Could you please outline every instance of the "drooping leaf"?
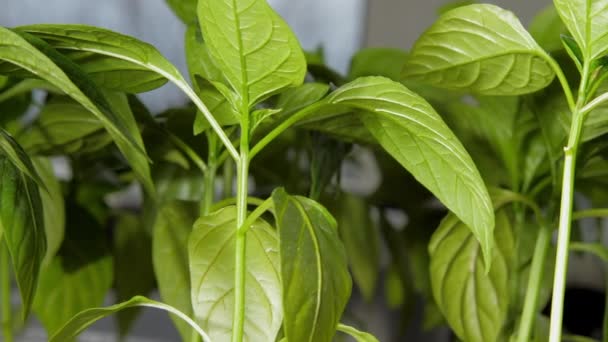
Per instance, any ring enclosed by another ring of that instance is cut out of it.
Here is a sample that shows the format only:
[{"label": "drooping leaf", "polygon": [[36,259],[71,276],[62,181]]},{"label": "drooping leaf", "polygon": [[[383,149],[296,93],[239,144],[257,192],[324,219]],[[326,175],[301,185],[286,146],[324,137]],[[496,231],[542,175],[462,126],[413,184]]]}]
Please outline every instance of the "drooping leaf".
[{"label": "drooping leaf", "polygon": [[14,166],[12,162],[3,156],[0,160],[0,224],[1,236],[5,241],[9,251],[16,281],[18,286],[23,308],[23,318],[27,317],[31,308],[37,286],[41,265],[46,252],[46,240],[42,206],[38,187],[34,181]]},{"label": "drooping leaf", "polygon": [[337,330],[349,335],[353,338],[354,338],[356,342],[379,342],[377,338],[376,338],[372,335],[368,333],[360,331],[350,326],[342,324],[338,324]]},{"label": "drooping leaf", "polygon": [[608,15],[608,1],[604,0],[554,0],[553,2],[557,11],[571,34],[580,47],[584,59],[595,59],[605,54],[608,49],[608,36],[605,29]]},{"label": "drooping leaf", "polygon": [[327,99],[328,103],[348,106],[363,111],[360,116],[364,124],[382,147],[463,221],[467,224],[481,243],[484,255],[489,261],[493,243],[493,232],[494,222],[492,205],[483,181],[469,155],[453,133],[426,101],[400,84],[382,77],[364,77],[350,83],[333,92]]},{"label": "drooping leaf", "polygon": [[401,71],[407,57],[407,53],[403,50],[392,48],[367,48],[359,51],[352,57],[348,79],[353,80],[359,77],[368,76],[383,76],[398,82],[401,77]]},{"label": "drooping leaf", "polygon": [[553,5],[549,5],[538,13],[532,20],[529,25],[529,30],[530,34],[535,40],[545,51],[552,52],[560,50],[563,48],[562,43],[560,38],[561,34],[565,33],[566,29],[557,12]]},{"label": "drooping leaf", "polygon": [[435,300],[449,324],[458,337],[465,341],[496,341],[506,320],[510,301],[509,276],[513,269],[514,256],[515,250],[513,233],[507,212],[503,209],[496,212],[496,228],[495,232],[496,248],[492,258],[492,269],[486,274],[479,244],[473,237],[468,228],[453,213],[446,216],[433,236],[429,248],[431,259],[431,283]]},{"label": "drooping leaf", "polygon": [[371,301],[373,298],[379,273],[379,231],[372,221],[370,214],[370,207],[363,199],[346,193],[343,193],[340,197],[336,218],[341,239],[343,241],[348,257],[349,265],[352,273],[354,282],[357,284],[366,300]]},{"label": "drooping leaf", "polygon": [[32,180],[39,186],[44,189],[45,188],[45,184],[36,170],[29,156],[10,134],[0,127],[0,152],[2,156],[8,159],[12,165],[18,169],[20,173],[22,173]]},{"label": "drooping leaf", "polygon": [[590,243],[576,242],[572,242],[569,247],[570,251],[584,252],[592,254],[599,258],[604,262],[608,262],[608,248],[600,243]]},{"label": "drooping leaf", "polygon": [[127,146],[135,150],[145,158],[145,152],[139,148],[131,136],[126,125],[117,114],[113,111],[100,91],[84,72],[70,60],[56,51],[43,41],[31,35],[21,32],[22,37],[13,31],[0,27],[0,43],[4,46],[0,50],[0,59],[18,66],[32,73],[55,86],[81,104],[95,115],[103,124],[116,141],[121,141]]},{"label": "drooping leaf", "polygon": [[49,342],[62,342],[72,340],[84,330],[97,321],[103,318],[118,312],[124,309],[135,307],[150,307],[160,309],[171,313],[190,326],[195,329],[204,342],[211,342],[211,340],[200,327],[185,314],[175,307],[140,296],[136,296],[128,301],[113,305],[108,307],[87,309],[79,313],[74,317],[54,335],[50,338]]},{"label": "drooping leaf", "polygon": [[307,198],[289,195],[282,188],[274,191],[272,195],[275,208],[275,214],[280,240],[280,254],[284,320],[283,327],[286,338],[290,341],[307,341],[330,342],[335,334],[337,325],[341,317],[351,292],[352,283],[347,267],[347,260],[344,247],[339,239],[335,220],[321,205]]},{"label": "drooping leaf", "polygon": [[249,0],[219,1],[203,0],[198,3],[198,17],[205,40],[216,63],[220,68],[234,91],[238,93],[246,108],[250,108],[261,100],[286,88],[299,85],[303,82],[306,71],[306,61],[298,41],[287,25],[264,0]]},{"label": "drooping leaf", "polygon": [[71,101],[56,100],[46,104],[42,109],[37,120],[25,131],[19,135],[18,139],[23,148],[32,153],[49,155],[93,152],[111,143],[111,136],[106,133],[101,122],[89,111],[78,103]]},{"label": "drooping leaf", "polygon": [[547,61],[548,56],[523,27],[514,14],[493,5],[481,4],[456,8],[442,15],[416,42],[403,69],[403,78],[420,81],[438,87],[452,89],[462,89],[485,95],[518,95],[534,92],[547,86],[554,79],[554,73]]},{"label": "drooping leaf", "polygon": [[77,313],[85,309],[102,305],[105,298],[112,285],[112,260],[105,237],[105,232],[97,223],[94,218],[83,209],[73,205],[68,207],[67,234],[59,252],[42,270],[39,283],[39,287],[35,297],[33,309],[50,336],[56,332]]},{"label": "drooping leaf", "polygon": [[[192,306],[190,296],[190,276],[187,251],[188,243],[188,238],[192,229],[192,225],[198,216],[198,210],[196,204],[191,202],[171,202],[160,208],[155,222],[152,248],[153,264],[159,291],[163,301],[183,312],[189,317],[193,316]],[[191,341],[192,331],[190,327],[181,320],[172,319],[184,341]]]},{"label": "drooping leaf", "polygon": [[[152,252],[151,237],[149,233],[145,231],[140,218],[136,215],[124,213],[120,216],[115,228],[114,243],[114,280],[117,299],[120,302],[125,301],[136,295],[148,295],[150,291],[154,289],[155,285],[154,271],[152,264]],[[128,331],[137,316],[139,310],[135,309],[117,312],[118,324],[120,333],[123,337]]]},{"label": "drooping leaf", "polygon": [[66,221],[65,214],[65,205],[61,185],[55,174],[50,160],[45,158],[34,158],[33,164],[45,185],[45,189],[39,189],[43,211],[43,216],[47,248],[43,264],[45,265],[49,263],[59,249],[63,241]]},{"label": "drooping leaf", "polygon": [[[236,225],[236,207],[230,206],[198,219],[195,223],[188,244],[193,309],[198,322],[215,342],[231,341],[234,304]],[[279,271],[278,239],[275,230],[260,218],[248,228],[246,247],[247,272],[245,282],[244,341],[274,341],[281,326],[282,319],[281,300],[281,285]]]}]

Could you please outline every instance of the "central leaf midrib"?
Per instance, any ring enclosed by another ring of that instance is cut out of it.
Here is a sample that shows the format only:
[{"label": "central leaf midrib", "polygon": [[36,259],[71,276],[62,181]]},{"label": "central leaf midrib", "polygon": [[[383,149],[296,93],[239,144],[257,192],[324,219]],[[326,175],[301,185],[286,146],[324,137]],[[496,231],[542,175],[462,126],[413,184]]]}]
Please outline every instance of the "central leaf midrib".
[{"label": "central leaf midrib", "polygon": [[232,9],[235,21],[234,22],[236,27],[235,28],[236,35],[240,62],[241,72],[241,88],[241,94],[243,102],[242,106],[244,108],[249,105],[248,79],[247,70],[247,62],[244,53],[242,37],[240,24],[239,15],[237,8],[237,0],[232,0]]}]

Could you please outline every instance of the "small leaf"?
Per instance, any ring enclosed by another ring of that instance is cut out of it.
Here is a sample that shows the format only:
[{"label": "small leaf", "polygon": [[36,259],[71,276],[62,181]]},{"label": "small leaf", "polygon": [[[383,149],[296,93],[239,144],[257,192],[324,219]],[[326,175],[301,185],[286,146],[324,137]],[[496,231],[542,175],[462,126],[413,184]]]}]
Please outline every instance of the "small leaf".
[{"label": "small leaf", "polygon": [[276,108],[280,108],[282,111],[280,115],[281,117],[285,117],[302,109],[322,99],[328,92],[330,88],[327,84],[312,82],[301,85],[297,87],[291,88],[286,90],[280,94],[275,105]]},{"label": "small leaf", "polygon": [[550,84],[554,76],[546,54],[528,33],[513,14],[496,6],[487,4],[480,4],[456,8],[442,15],[416,42],[403,70],[403,78],[410,79],[449,89],[461,89],[485,95],[518,95],[534,92],[543,88]]},{"label": "small leaf", "polygon": [[567,35],[561,35],[561,39],[563,46],[568,54],[571,58],[580,72],[582,72],[583,68],[583,57],[581,49],[573,38]]},{"label": "small leaf", "polygon": [[379,247],[380,241],[378,228],[373,224],[370,214],[370,207],[363,199],[344,193],[340,197],[336,218],[342,242],[343,241],[348,257],[349,265],[355,282],[360,289],[364,297],[367,301],[371,301],[374,295],[379,271]]},{"label": "small leaf", "polygon": [[43,216],[47,247],[46,254],[44,258],[43,265],[47,265],[55,255],[59,249],[63,241],[66,221],[64,200],[61,185],[55,174],[50,160],[45,158],[34,158],[33,164],[45,185],[46,189],[39,189],[43,211]]},{"label": "small leaf", "polygon": [[507,317],[510,302],[509,275],[514,271],[513,267],[515,248],[512,227],[505,209],[496,212],[496,250],[491,261],[493,265],[488,274],[484,270],[484,263],[480,255],[480,246],[464,223],[451,213],[446,216],[433,236],[429,246],[431,258],[431,281],[434,298],[450,326],[460,339],[466,341],[497,341]]},{"label": "small leaf", "polygon": [[135,307],[152,307],[166,311],[175,315],[195,329],[202,338],[203,342],[212,342],[202,329],[185,314],[172,306],[159,302],[151,300],[141,296],[136,296],[128,301],[103,308],[95,308],[82,311],[71,319],[63,328],[50,338],[49,342],[60,342],[69,341],[73,339],[83,331],[97,321],[103,318],[118,312],[124,309]]},{"label": "small leaf", "polygon": [[350,326],[345,325],[343,324],[339,324],[337,328],[337,330],[347,334],[354,338],[357,342],[380,342],[374,336],[368,333],[360,331]]},{"label": "small leaf", "polygon": [[[152,264],[151,237],[149,233],[145,231],[140,218],[136,215],[124,213],[120,216],[115,228],[114,241],[114,279],[117,301],[121,302],[137,295],[148,295],[155,287],[155,281],[154,272]],[[137,316],[138,310],[133,309],[117,313],[119,330],[122,337],[126,334]]]},{"label": "small leaf", "polygon": [[344,247],[339,239],[335,220],[320,204],[304,197],[288,195],[281,187],[272,193],[275,209],[275,216],[280,239],[280,254],[284,320],[283,327],[286,338],[290,341],[301,341],[330,342],[335,334],[337,325],[342,315],[351,292],[352,283],[347,267],[347,260]]},{"label": "small leaf", "polygon": [[486,260],[491,261],[490,257],[493,246],[493,232],[494,222],[492,204],[484,183],[468,153],[441,118],[426,101],[400,84],[382,77],[364,77],[347,84],[333,92],[327,99],[328,103],[348,106],[361,111],[359,117],[381,146],[444,204],[467,224],[481,243]]},{"label": "small leaf", "polygon": [[191,24],[197,22],[196,10],[197,0],[165,0],[165,1],[176,15],[186,24]]},{"label": "small leaf", "polygon": [[[192,306],[190,296],[190,275],[188,261],[187,244],[192,225],[198,215],[198,209],[196,203],[180,202],[169,202],[159,210],[154,227],[153,244],[152,248],[153,264],[160,294],[163,301],[183,312],[189,317],[193,316]],[[191,341],[191,328],[181,320],[173,318],[175,324],[184,341]]]},{"label": "small leaf", "polygon": [[264,99],[286,88],[302,84],[306,71],[306,61],[298,41],[287,25],[264,0],[246,0],[224,1],[203,0],[198,2],[198,15],[201,28],[210,52],[234,91],[238,93],[244,107],[249,108]]},{"label": "small leaf", "polygon": [[605,29],[608,13],[608,1],[604,0],[553,0],[554,4],[557,11],[571,34],[580,47],[584,60],[590,60],[595,59],[605,54],[608,49],[608,36]]},{"label": "small leaf", "polygon": [[66,238],[59,252],[46,267],[42,270],[39,282],[39,287],[34,302],[33,310],[48,332],[49,336],[56,332],[77,313],[88,308],[102,305],[105,298],[112,285],[112,260],[105,237],[105,232],[96,222],[94,218],[83,209],[76,206],[70,206],[68,212],[67,231]]},{"label": "small leaf", "polygon": [[24,319],[28,316],[33,301],[40,272],[41,265],[46,252],[46,240],[41,200],[37,185],[27,176],[19,170],[6,158],[0,158],[0,230],[8,248],[12,263],[15,277],[21,297]]},{"label": "small leaf", "polygon": [[401,77],[401,71],[407,57],[407,53],[403,50],[391,48],[366,48],[357,52],[353,57],[351,61],[350,69],[348,78],[352,80],[364,76],[383,76],[398,82]]},{"label": "small leaf", "polygon": [[[215,342],[231,341],[234,302],[236,227],[236,207],[230,206],[198,219],[195,223],[188,244],[193,309],[197,320]],[[282,321],[279,269],[278,240],[275,229],[259,218],[247,231],[246,246],[247,273],[245,283],[244,341],[275,341]]]}]

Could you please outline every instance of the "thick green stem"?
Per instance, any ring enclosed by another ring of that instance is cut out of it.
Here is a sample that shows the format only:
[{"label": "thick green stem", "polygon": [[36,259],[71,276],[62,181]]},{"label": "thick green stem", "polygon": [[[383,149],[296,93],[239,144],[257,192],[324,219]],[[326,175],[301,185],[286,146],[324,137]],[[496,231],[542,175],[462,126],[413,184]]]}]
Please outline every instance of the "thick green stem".
[{"label": "thick green stem", "polygon": [[217,170],[217,166],[213,163],[209,163],[207,170],[204,174],[204,190],[203,197],[201,203],[200,211],[201,216],[205,216],[210,213],[210,209],[214,202],[215,196],[215,181]]},{"label": "thick green stem", "polygon": [[547,226],[542,224],[537,239],[529,275],[528,283],[524,302],[524,306],[517,336],[517,342],[528,342],[532,330],[536,319],[539,295],[541,288],[545,265],[548,247],[549,247],[552,230]]},{"label": "thick green stem", "polygon": [[249,125],[248,120],[244,119],[241,123],[240,154],[237,164],[237,200],[236,204],[237,208],[236,233],[235,272],[235,302],[233,320],[232,342],[242,342],[243,336],[245,313],[245,291],[246,269],[246,235],[247,231],[243,225],[246,221],[247,215],[248,181],[249,164],[250,160],[249,151]]},{"label": "thick green stem", "polygon": [[561,342],[564,299],[566,284],[569,245],[571,228],[576,159],[579,142],[583,124],[584,116],[575,111],[573,114],[573,119],[568,144],[564,150],[565,154],[562,184],[562,189],[558,230],[556,264],[553,288],[551,313],[550,328],[550,342]]},{"label": "thick green stem", "polygon": [[8,342],[13,342],[12,314],[11,297],[10,259],[10,257],[6,246],[1,239],[0,242],[0,267],[1,297],[0,301],[2,308],[2,316],[1,314],[2,321],[3,341]]},{"label": "thick green stem", "polygon": [[231,161],[226,161],[223,165],[223,199],[232,197],[233,189],[234,167],[234,163],[230,160]]}]

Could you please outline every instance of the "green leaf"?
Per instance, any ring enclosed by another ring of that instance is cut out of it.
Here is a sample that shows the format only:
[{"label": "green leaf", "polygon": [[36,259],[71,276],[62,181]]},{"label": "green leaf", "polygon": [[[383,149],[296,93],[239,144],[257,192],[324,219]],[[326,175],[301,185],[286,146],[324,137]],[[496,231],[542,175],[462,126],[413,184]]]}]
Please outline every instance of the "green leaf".
[{"label": "green leaf", "polygon": [[[131,136],[126,125],[119,116],[114,113],[100,91],[84,72],[80,70],[78,66],[52,48],[42,40],[25,33],[21,33],[26,39],[16,33],[0,26],[0,42],[3,46],[0,50],[0,60],[4,60],[14,64],[28,71],[45,80],[60,89],[67,95],[71,97],[93,113],[103,124],[116,141],[122,141],[125,145],[129,145],[145,157],[145,152],[139,148]],[[25,55],[30,58],[21,58]]]},{"label": "green leaf", "polygon": [[532,20],[529,25],[529,30],[530,34],[534,39],[545,51],[554,52],[562,49],[562,43],[560,39],[561,34],[565,33],[566,29],[557,12],[553,5],[549,5],[538,13]]},{"label": "green leaf", "polygon": [[6,158],[0,158],[0,230],[8,248],[11,258],[15,277],[21,297],[24,319],[28,316],[33,301],[40,272],[41,265],[46,252],[46,239],[43,218],[43,210],[37,185],[27,176],[18,169]]},{"label": "green leaf", "polygon": [[371,301],[374,295],[379,271],[379,249],[380,241],[378,228],[373,224],[370,214],[370,207],[365,200],[343,192],[340,199],[336,213],[336,218],[341,239],[343,241],[347,254],[350,268],[355,282],[358,286],[366,300]]},{"label": "green leaf", "polygon": [[416,42],[403,70],[402,78],[420,81],[439,87],[451,89],[461,89],[485,95],[517,95],[529,93],[539,90],[550,84],[554,77],[554,73],[548,61],[548,56],[523,27],[517,18],[512,13],[490,4],[480,4],[456,8],[442,15]]},{"label": "green leaf", "polygon": [[[190,296],[190,277],[187,248],[188,244],[188,238],[192,229],[192,225],[198,216],[198,207],[196,203],[180,202],[175,201],[167,204],[159,210],[154,227],[153,244],[152,248],[153,264],[160,294],[163,301],[183,312],[189,317],[193,316],[192,306]],[[182,321],[174,318],[173,320],[184,341],[191,341],[192,331],[190,327]]]},{"label": "green leaf", "polygon": [[[115,288],[118,301],[122,302],[136,295],[148,295],[155,287],[155,281],[154,272],[152,264],[152,252],[151,237],[149,233],[145,231],[141,220],[138,216],[131,214],[125,213],[120,216],[115,228],[114,241],[114,268]],[[126,335],[130,327],[138,314],[138,310],[132,308],[131,310],[123,311],[117,313],[119,330],[122,336]]]},{"label": "green leaf", "polygon": [[33,164],[45,185],[46,189],[39,189],[43,212],[43,216],[47,248],[43,263],[45,266],[49,263],[59,249],[63,241],[66,221],[65,214],[65,205],[61,185],[55,174],[50,160],[45,158],[34,158]]},{"label": "green leaf", "polygon": [[286,90],[280,94],[274,107],[281,109],[283,111],[278,115],[283,118],[288,116],[322,99],[328,92],[330,88],[329,85],[322,83],[311,82],[309,83],[305,83],[297,87],[291,88]]},{"label": "green leaf", "polygon": [[88,110],[74,101],[59,99],[46,104],[42,109],[37,120],[25,131],[18,138],[19,142],[28,152],[48,155],[92,152],[104,147],[112,142],[111,136],[106,133],[101,122]]},{"label": "green leaf", "polygon": [[60,342],[69,341],[73,339],[84,330],[97,321],[103,318],[118,312],[124,309],[135,307],[152,307],[166,311],[175,315],[195,329],[202,338],[203,342],[212,342],[202,329],[185,314],[172,306],[159,302],[151,300],[141,296],[136,296],[128,301],[107,307],[103,308],[94,308],[82,311],[71,319],[63,328],[50,338],[49,342]]},{"label": "green leaf", "polygon": [[342,315],[351,292],[352,283],[347,267],[347,260],[345,250],[339,238],[335,220],[321,205],[305,197],[291,196],[281,188],[274,191],[272,195],[275,208],[275,216],[280,239],[280,254],[284,320],[283,327],[286,338],[290,341],[307,341],[330,342],[335,334],[337,325]]},{"label": "green leaf", "polygon": [[70,205],[68,212],[67,231],[66,238],[57,256],[52,259],[51,263],[44,267],[41,273],[38,290],[35,297],[33,310],[48,332],[49,336],[56,332],[77,313],[88,308],[102,305],[105,297],[112,286],[112,260],[105,237],[105,232],[85,209]]},{"label": "green leaf", "polygon": [[608,248],[600,243],[591,243],[575,242],[571,242],[569,248],[571,251],[584,252],[592,254],[599,258],[604,262],[608,263]]},{"label": "green leaf", "polygon": [[561,40],[564,48],[575,64],[580,73],[583,69],[582,65],[583,63],[583,57],[582,52],[579,46],[576,42],[572,37],[566,35],[562,35]]},{"label": "green leaf", "polygon": [[[236,207],[230,206],[198,219],[195,223],[188,244],[193,309],[197,320],[214,341],[231,341],[234,301],[236,228]],[[244,323],[244,339],[250,341],[275,341],[282,321],[281,302],[281,285],[279,271],[278,238],[274,229],[262,219],[259,219],[249,227],[246,237],[247,243],[246,254],[247,266]]]},{"label": "green leaf", "polygon": [[0,151],[4,157],[8,158],[13,166],[17,168],[18,170],[44,189],[45,185],[35,168],[27,153],[23,149],[13,138],[10,134],[0,127]]},{"label": "green leaf", "polygon": [[392,48],[366,48],[357,52],[352,58],[348,78],[352,80],[364,76],[383,76],[391,79],[395,81],[399,81],[401,77],[401,71],[407,57],[407,53],[403,50]]},{"label": "green leaf", "polygon": [[553,0],[554,4],[557,11],[571,34],[580,47],[585,60],[595,59],[605,54],[608,49],[608,38],[605,27],[607,22],[606,18],[608,15],[608,1],[604,0]]},{"label": "green leaf", "polygon": [[306,61],[298,41],[287,25],[264,0],[241,0],[225,1],[203,0],[198,2],[198,16],[202,31],[212,56],[235,92],[239,94],[245,108],[249,108],[264,99],[286,88],[302,84],[306,71]]},{"label": "green leaf", "polygon": [[483,181],[469,155],[453,133],[426,101],[400,84],[381,77],[365,77],[352,82],[338,89],[327,98],[328,103],[344,105],[363,111],[360,116],[365,125],[382,147],[453,212],[470,227],[476,237],[481,243],[484,255],[489,262],[493,243],[493,233],[494,221],[492,205]]},{"label": "green leaf", "polygon": [[357,342],[380,342],[374,336],[368,333],[360,331],[350,326],[349,326],[342,324],[338,324],[337,330],[347,334],[354,338]]},{"label": "green leaf", "polygon": [[496,214],[496,228],[495,232],[496,250],[491,261],[493,266],[487,274],[484,270],[484,262],[480,256],[480,246],[467,227],[453,213],[446,216],[433,236],[429,248],[431,259],[431,280],[434,298],[450,326],[460,339],[466,341],[497,341],[507,317],[510,301],[509,276],[514,270],[515,243],[511,224],[506,210],[498,210]]},{"label": "green leaf", "polygon": [[196,11],[197,0],[165,0],[165,1],[176,15],[186,24],[191,24],[197,22],[197,18]]}]

